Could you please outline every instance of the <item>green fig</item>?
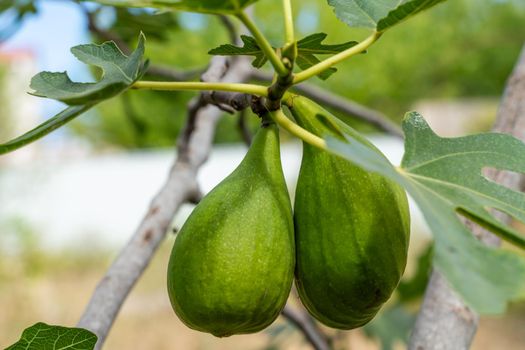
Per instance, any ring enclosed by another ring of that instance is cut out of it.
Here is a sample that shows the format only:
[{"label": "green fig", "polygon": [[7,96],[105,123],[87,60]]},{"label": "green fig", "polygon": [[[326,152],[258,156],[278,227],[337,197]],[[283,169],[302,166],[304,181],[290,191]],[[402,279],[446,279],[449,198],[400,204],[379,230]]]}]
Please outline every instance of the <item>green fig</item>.
[{"label": "green fig", "polygon": [[248,152],[239,166],[198,204],[178,234],[171,255],[168,268],[168,290],[171,303],[178,317],[190,328],[223,337],[238,334],[252,333],[262,330],[275,320],[285,305],[293,280],[295,260],[292,209],[281,165],[278,128],[274,124],[264,126],[258,131]]},{"label": "green fig", "polygon": [[[294,220],[296,239],[296,284],[301,300],[310,313],[321,322],[333,328],[350,329],[362,326],[374,317],[384,302],[388,300],[396,287],[405,269],[409,239],[409,211],[405,192],[395,183],[379,175],[365,171],[351,162],[303,142],[303,157],[297,184],[294,211]],[[319,136],[342,137],[342,131],[373,146],[354,130],[318,105],[303,97],[295,97],[290,109],[294,118],[301,127]]]}]

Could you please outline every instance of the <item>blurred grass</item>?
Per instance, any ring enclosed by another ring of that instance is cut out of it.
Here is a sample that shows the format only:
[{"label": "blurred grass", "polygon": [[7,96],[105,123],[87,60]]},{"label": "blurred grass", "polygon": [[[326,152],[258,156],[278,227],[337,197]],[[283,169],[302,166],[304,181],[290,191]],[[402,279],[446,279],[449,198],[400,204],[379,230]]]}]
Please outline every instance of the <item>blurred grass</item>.
[{"label": "blurred grass", "polygon": [[[24,328],[40,321],[68,326],[75,325],[96,285],[116,254],[97,250],[90,251],[80,250],[45,252],[39,248],[37,235],[27,235],[16,256],[3,252],[7,246],[0,241],[0,349],[16,341]],[[105,349],[150,349],[163,350],[174,349],[203,350],[211,349],[230,350],[252,350],[280,349],[295,350],[310,349],[299,332],[281,319],[264,332],[252,335],[236,336],[220,339],[204,333],[193,331],[182,324],[173,313],[165,289],[165,272],[173,240],[171,235],[164,243],[124,305],[106,343]],[[481,328],[474,345],[473,350],[525,349],[525,306],[515,305],[507,315],[501,317],[485,318],[481,321]],[[379,342],[366,337],[361,330],[340,332],[324,328],[327,333],[336,337],[335,349],[380,349]],[[395,348],[404,349],[399,343]]]}]

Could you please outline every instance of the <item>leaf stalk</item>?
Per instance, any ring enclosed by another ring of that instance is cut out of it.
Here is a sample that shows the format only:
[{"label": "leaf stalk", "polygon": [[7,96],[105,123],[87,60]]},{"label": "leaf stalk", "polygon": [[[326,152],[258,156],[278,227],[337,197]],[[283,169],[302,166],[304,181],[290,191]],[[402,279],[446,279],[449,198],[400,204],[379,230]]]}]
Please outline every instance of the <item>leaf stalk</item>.
[{"label": "leaf stalk", "polygon": [[294,43],[295,41],[294,26],[293,14],[291,0],[283,0],[283,9],[285,24],[285,34],[286,44],[289,45]]},{"label": "leaf stalk", "polygon": [[293,84],[297,84],[302,82],[310,78],[319,74],[337,64],[353,56],[363,52],[380,38],[381,33],[375,31],[374,33],[358,44],[327,59],[301,72],[296,74],[293,81]]},{"label": "leaf stalk", "polygon": [[147,81],[139,81],[132,85],[132,89],[146,89],[153,90],[176,91],[219,91],[243,93],[266,97],[268,93],[267,87],[259,85],[251,84],[229,83],[219,83],[197,82],[169,82]]},{"label": "leaf stalk", "polygon": [[262,51],[263,51],[279,76],[285,76],[289,74],[289,72],[271,45],[253,21],[245,12],[242,11],[237,14],[237,18],[244,24],[254,37]]},{"label": "leaf stalk", "polygon": [[315,135],[304,129],[292,121],[283,113],[282,108],[274,111],[269,111],[271,118],[281,127],[286,130],[291,134],[297,137],[307,143],[313,146],[327,151],[328,149],[326,142],[321,138]]}]

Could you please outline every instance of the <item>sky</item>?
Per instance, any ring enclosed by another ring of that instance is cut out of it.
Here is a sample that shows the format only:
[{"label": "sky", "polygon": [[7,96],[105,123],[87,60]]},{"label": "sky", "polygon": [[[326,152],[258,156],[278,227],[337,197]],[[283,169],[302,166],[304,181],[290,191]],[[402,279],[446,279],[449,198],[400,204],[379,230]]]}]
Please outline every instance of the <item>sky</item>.
[{"label": "sky", "polygon": [[20,30],[13,35],[2,47],[3,50],[18,49],[28,49],[36,54],[37,61],[39,70],[61,71],[66,70],[71,71],[72,76],[88,77],[87,71],[74,58],[68,51],[73,46],[89,42],[89,37],[86,30],[87,25],[84,16],[79,10],[78,6],[68,2],[56,1],[38,1],[39,14],[31,17],[26,20]]},{"label": "sky", "polygon": [[[38,71],[62,71],[67,70],[73,80],[88,81],[90,77],[87,67],[76,60],[70,52],[72,46],[86,43],[90,41],[86,28],[87,24],[83,15],[79,10],[78,6],[68,2],[58,1],[38,1],[39,14],[31,17],[26,20],[21,28],[0,47],[1,51],[21,50],[34,52]],[[63,104],[50,100],[41,100],[42,118],[46,119],[52,116],[64,108]],[[61,132],[55,136],[60,137]],[[28,91],[30,90],[28,81]]]}]

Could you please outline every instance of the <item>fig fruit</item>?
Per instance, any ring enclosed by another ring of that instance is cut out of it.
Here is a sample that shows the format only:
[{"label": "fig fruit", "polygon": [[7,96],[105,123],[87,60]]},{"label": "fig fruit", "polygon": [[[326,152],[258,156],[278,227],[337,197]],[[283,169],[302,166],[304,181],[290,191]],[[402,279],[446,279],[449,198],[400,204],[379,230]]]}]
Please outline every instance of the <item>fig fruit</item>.
[{"label": "fig fruit", "polygon": [[[296,285],[302,302],[312,315],[327,326],[343,329],[350,329],[362,326],[372,319],[385,301],[389,299],[403,274],[406,263],[409,238],[409,214],[406,194],[398,185],[379,175],[365,171],[353,163],[303,142],[303,157],[296,190],[294,217],[296,240]],[[298,124],[305,129],[321,137],[328,135],[341,138],[343,132],[352,135],[369,144],[366,140],[350,127],[313,102],[303,97],[295,97],[290,109]]]},{"label": "fig fruit", "polygon": [[178,317],[190,328],[211,333],[219,337],[256,332],[265,328],[275,320],[286,303],[293,280],[295,260],[292,209],[281,165],[278,129],[275,125],[266,125],[259,130],[246,156],[237,168],[199,203],[181,229],[174,244],[168,267],[168,290],[171,303]]}]

